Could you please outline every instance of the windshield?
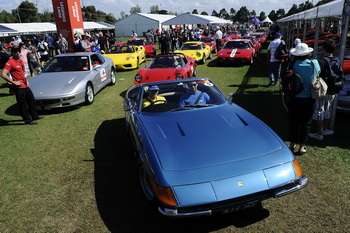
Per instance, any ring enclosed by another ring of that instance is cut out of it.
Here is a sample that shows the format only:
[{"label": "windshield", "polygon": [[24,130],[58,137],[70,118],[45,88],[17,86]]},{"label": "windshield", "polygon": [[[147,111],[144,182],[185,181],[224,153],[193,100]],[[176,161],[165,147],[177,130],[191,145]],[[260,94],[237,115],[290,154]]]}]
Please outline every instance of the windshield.
[{"label": "windshield", "polygon": [[90,70],[90,64],[89,57],[87,56],[59,56],[51,59],[45,66],[42,72],[58,72],[77,71],[85,71]]},{"label": "windshield", "polygon": [[211,42],[215,40],[212,38],[201,38],[200,41],[205,42]]},{"label": "windshield", "polygon": [[137,46],[141,45],[145,45],[144,41],[142,40],[131,40],[127,43],[133,45],[139,45]]},{"label": "windshield", "polygon": [[190,43],[188,44],[183,44],[180,50],[201,50],[202,48],[200,44],[194,44]]},{"label": "windshield", "polygon": [[223,47],[223,49],[250,49],[250,47],[248,43],[244,41],[230,41],[226,43]]},{"label": "windshield", "polygon": [[114,54],[129,53],[133,53],[135,52],[133,46],[123,45],[121,46],[112,46],[108,51],[109,54]]},{"label": "windshield", "polygon": [[153,59],[150,64],[149,68],[180,68],[185,66],[185,64],[183,60],[180,56],[176,55],[177,56],[158,56]]},{"label": "windshield", "polygon": [[[198,81],[185,80],[176,82],[153,85],[151,84],[143,86],[141,98],[143,100],[139,102],[141,105],[140,107],[142,112],[168,112],[181,111],[200,108],[204,108],[222,104],[226,102],[226,100],[224,96],[220,90],[209,80],[206,79]],[[151,102],[150,99],[152,92],[151,90],[156,87],[159,89],[157,94],[158,96],[156,101],[150,104],[145,104],[146,101]],[[194,94],[194,90],[193,83],[196,83],[196,89],[199,91]],[[192,95],[197,95],[191,103]]]}]

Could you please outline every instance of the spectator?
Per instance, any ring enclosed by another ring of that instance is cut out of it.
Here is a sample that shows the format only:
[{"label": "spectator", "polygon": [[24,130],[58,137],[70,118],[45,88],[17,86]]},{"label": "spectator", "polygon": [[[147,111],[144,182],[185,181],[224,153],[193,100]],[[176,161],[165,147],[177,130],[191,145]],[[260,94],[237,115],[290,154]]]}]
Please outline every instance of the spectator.
[{"label": "spectator", "polygon": [[40,43],[38,45],[38,49],[40,57],[41,66],[43,67],[46,62],[50,59],[49,52],[48,52],[49,50],[47,42],[45,42],[45,38],[42,37]]},{"label": "spectator", "polygon": [[207,104],[210,100],[210,98],[208,94],[204,92],[198,90],[198,82],[194,81],[192,82],[189,83],[189,84],[191,91],[187,92],[180,97],[179,103],[180,107],[184,107],[188,105]]},{"label": "spectator", "polygon": [[137,39],[137,33],[133,31],[132,30],[131,38],[133,39]]},{"label": "spectator", "polygon": [[215,36],[217,48],[217,52],[218,51],[221,49],[222,43],[222,31],[221,31],[219,26],[217,26],[216,29]]},{"label": "spectator", "polygon": [[68,42],[65,37],[62,36],[62,34],[59,34],[59,38],[61,39],[62,47],[62,52],[63,54],[67,52],[68,44]]},{"label": "spectator", "polygon": [[[12,48],[11,52],[12,56],[5,65],[5,66],[2,72],[2,78],[9,82],[13,83],[14,91],[16,96],[17,104],[19,108],[22,118],[26,124],[30,125],[34,125],[38,124],[33,120],[38,120],[42,118],[38,114],[35,103],[34,95],[29,87],[28,79],[24,77],[24,66],[22,60],[20,59],[21,47]],[[11,73],[12,80],[8,75],[10,73]]]},{"label": "spectator", "polygon": [[270,62],[269,67],[269,74],[270,80],[269,85],[272,85],[277,86],[279,82],[281,69],[282,60],[277,60],[279,59],[275,58],[275,53],[280,44],[281,42],[282,44],[282,34],[278,32],[275,35],[275,39],[271,42],[270,43],[268,47],[268,62]]},{"label": "spectator", "polygon": [[[329,128],[329,121],[332,116],[332,112],[334,103],[336,96],[340,91],[342,87],[342,80],[344,76],[342,68],[338,59],[333,57],[333,52],[335,51],[336,47],[334,40],[331,39],[324,41],[323,46],[324,58],[318,59],[321,69],[320,77],[325,81],[328,87],[326,96],[322,98],[316,100],[315,104],[315,108],[314,112],[313,117],[315,124],[316,133],[311,133],[308,135],[312,138],[319,140],[323,140],[323,136],[331,135],[335,132]],[[339,86],[335,85],[338,80],[340,81]],[[330,69],[333,69],[333,76]],[[332,63],[336,65],[331,66]],[[336,75],[339,80],[336,79]]]},{"label": "spectator", "polygon": [[305,144],[307,143],[312,121],[313,110],[313,106],[315,101],[311,96],[311,92],[312,84],[316,79],[317,74],[320,70],[317,60],[310,60],[311,54],[313,49],[308,47],[306,43],[298,43],[295,48],[290,51],[294,57],[295,62],[293,67],[293,71],[298,74],[299,74],[303,81],[304,89],[300,93],[289,99],[288,107],[289,113],[289,129],[290,149],[294,152],[297,143],[299,146],[297,154],[301,155],[307,152],[306,151]]},{"label": "spectator", "polygon": [[163,54],[168,54],[169,52],[171,40],[170,37],[169,37],[167,32],[163,32],[162,35],[161,40],[160,38],[161,52]]},{"label": "spectator", "polygon": [[28,48],[27,50],[25,43],[21,42],[19,46],[21,49],[20,55],[20,59],[23,61],[24,69],[24,76],[25,78],[29,78],[30,74],[30,70],[29,68],[28,61],[27,57],[30,52]]},{"label": "spectator", "polygon": [[45,40],[47,44],[49,51],[48,49],[49,53],[49,57],[51,57],[55,55],[54,53],[55,49],[54,42],[55,44],[55,41],[51,35],[47,34],[45,34]]},{"label": "spectator", "polygon": [[28,47],[28,48],[30,52],[27,56],[29,68],[31,76],[32,77],[36,76],[35,75],[35,71],[40,72],[41,72],[40,61],[39,54],[38,56],[37,48],[34,46],[33,46]]}]

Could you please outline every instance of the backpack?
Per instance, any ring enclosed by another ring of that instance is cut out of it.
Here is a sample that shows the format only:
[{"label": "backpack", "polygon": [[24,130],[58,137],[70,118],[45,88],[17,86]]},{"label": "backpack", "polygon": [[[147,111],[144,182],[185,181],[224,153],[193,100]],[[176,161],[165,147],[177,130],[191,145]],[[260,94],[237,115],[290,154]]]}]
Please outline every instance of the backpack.
[{"label": "backpack", "polygon": [[333,58],[325,57],[323,59],[327,64],[325,67],[325,71],[321,73],[324,74],[322,77],[326,83],[328,87],[328,89],[327,94],[331,94],[332,95],[337,94],[343,89],[344,81],[344,76],[341,64],[337,58]]},{"label": "backpack", "polygon": [[282,90],[284,94],[285,95],[291,97],[292,97],[298,94],[303,90],[305,89],[304,86],[303,80],[302,79],[298,74],[293,71],[294,62],[293,62],[289,64],[287,69],[281,72],[281,80]]},{"label": "backpack", "polygon": [[281,42],[277,48],[275,52],[274,57],[279,60],[286,60],[289,56],[288,52],[287,51],[286,45],[284,41],[281,41]]}]

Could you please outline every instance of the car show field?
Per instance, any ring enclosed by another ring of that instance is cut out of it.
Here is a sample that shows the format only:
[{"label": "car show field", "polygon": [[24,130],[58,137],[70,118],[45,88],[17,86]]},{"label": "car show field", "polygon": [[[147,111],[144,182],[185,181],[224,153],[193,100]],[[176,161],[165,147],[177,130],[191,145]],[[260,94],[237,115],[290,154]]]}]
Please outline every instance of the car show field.
[{"label": "car show field", "polygon": [[[133,153],[133,146],[126,128],[124,105],[124,98],[127,91],[134,83],[134,77],[142,67],[138,69],[116,72],[116,84],[103,89],[94,99],[94,104],[39,112],[45,117],[34,126],[23,125],[16,104],[15,97],[8,94],[8,89],[4,80],[0,80],[0,138],[1,142],[0,165],[0,185],[1,189],[0,206],[0,232],[184,232],[348,232],[350,227],[350,175],[349,113],[337,112],[334,126],[335,134],[327,137],[322,141],[309,140],[307,153],[296,158],[309,182],[308,186],[287,196],[269,199],[254,207],[238,211],[229,210],[224,214],[214,214],[210,216],[189,218],[167,218],[161,215],[155,207],[146,201],[139,186],[138,165]],[[204,64],[196,66],[196,76],[211,78],[227,98],[233,92],[232,101],[258,118],[286,142],[288,137],[288,114],[283,105],[279,87],[269,86],[266,45],[265,43],[252,65],[233,64],[224,66],[217,63],[217,54],[212,54],[212,58]],[[201,144],[193,144],[191,150],[197,147],[204,147],[211,142],[204,140]],[[253,140],[247,147],[255,147]],[[146,64],[150,64],[151,58],[146,58]],[[209,121],[202,126],[213,124]],[[236,138],[232,135],[232,145]]]}]

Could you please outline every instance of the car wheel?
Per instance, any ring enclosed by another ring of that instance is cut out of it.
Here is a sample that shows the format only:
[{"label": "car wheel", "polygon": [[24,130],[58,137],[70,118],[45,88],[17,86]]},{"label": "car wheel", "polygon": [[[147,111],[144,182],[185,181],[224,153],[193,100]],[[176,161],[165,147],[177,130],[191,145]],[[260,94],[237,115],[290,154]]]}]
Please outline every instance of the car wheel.
[{"label": "car wheel", "polygon": [[92,104],[94,100],[94,93],[92,85],[89,82],[86,86],[85,97],[85,103],[88,105]]},{"label": "car wheel", "polygon": [[252,55],[249,63],[251,66],[254,62],[254,57]]},{"label": "car wheel", "polygon": [[110,77],[111,79],[110,85],[115,85],[116,83],[116,74],[114,70],[112,68],[111,73]]},{"label": "car wheel", "polygon": [[145,170],[144,165],[141,164],[139,167],[139,173],[138,171],[139,179],[140,186],[147,200],[150,201],[154,200],[155,197],[151,188],[148,181],[149,177]]},{"label": "car wheel", "polygon": [[192,77],[196,77],[197,76],[197,72],[195,66],[193,69]]}]

